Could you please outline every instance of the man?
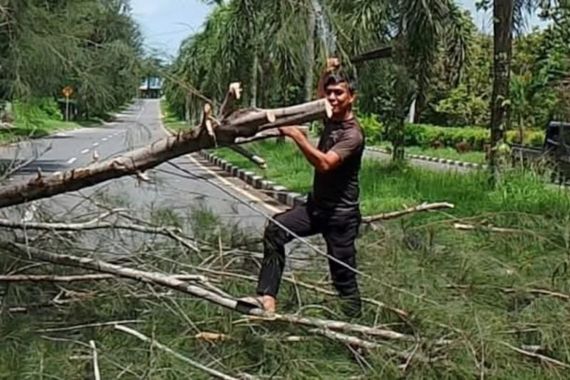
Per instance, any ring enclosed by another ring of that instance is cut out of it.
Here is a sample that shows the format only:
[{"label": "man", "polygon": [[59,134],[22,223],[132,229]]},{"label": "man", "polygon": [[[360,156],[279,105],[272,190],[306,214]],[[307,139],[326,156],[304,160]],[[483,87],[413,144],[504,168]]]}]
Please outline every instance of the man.
[{"label": "man", "polygon": [[313,189],[309,195],[307,203],[273,217],[278,223],[270,222],[265,231],[264,238],[264,256],[257,289],[258,298],[247,301],[258,305],[269,313],[274,313],[276,308],[276,300],[285,262],[285,251],[284,246],[294,238],[288,231],[304,238],[321,232],[326,242],[327,254],[339,261],[329,259],[331,277],[335,287],[344,303],[344,311],[350,316],[359,316],[361,307],[361,302],[356,277],[356,257],[355,241],[361,221],[359,206],[359,173],[364,147],[364,135],[352,111],[352,107],[356,97],[355,90],[349,78],[338,70],[338,60],[330,59],[319,83],[319,96],[326,96],[332,107],[332,117],[324,122],[325,128],[317,147],[313,147],[305,135],[296,127],[280,127],[281,133],[294,141],[306,158],[315,169]]}]

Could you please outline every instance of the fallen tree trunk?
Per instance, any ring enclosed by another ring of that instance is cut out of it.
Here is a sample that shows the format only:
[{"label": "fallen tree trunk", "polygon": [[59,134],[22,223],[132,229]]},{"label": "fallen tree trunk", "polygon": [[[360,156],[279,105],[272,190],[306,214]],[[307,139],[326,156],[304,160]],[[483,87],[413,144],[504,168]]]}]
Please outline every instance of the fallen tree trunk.
[{"label": "fallen tree trunk", "polygon": [[0,188],[0,208],[6,207],[48,197],[67,192],[74,191],[127,175],[140,175],[145,171],[177,157],[204,149],[234,145],[237,138],[252,138],[262,131],[287,125],[296,125],[330,117],[332,108],[325,98],[304,104],[272,110],[249,109],[236,111],[219,120],[213,118],[210,104],[205,107],[202,122],[198,128],[159,140],[150,145],[106,161],[44,177],[41,173],[29,180]]}]

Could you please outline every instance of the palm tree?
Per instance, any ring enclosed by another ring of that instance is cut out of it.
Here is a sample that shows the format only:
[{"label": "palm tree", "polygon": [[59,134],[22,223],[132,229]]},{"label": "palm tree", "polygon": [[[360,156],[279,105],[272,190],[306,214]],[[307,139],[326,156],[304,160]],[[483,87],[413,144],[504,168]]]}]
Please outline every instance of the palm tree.
[{"label": "palm tree", "polygon": [[[493,10],[494,32],[493,88],[491,102],[491,152],[489,160],[489,166],[491,170],[491,182],[496,182],[499,171],[500,148],[504,141],[506,128],[510,123],[510,103],[509,99],[512,52],[513,44],[513,35],[515,31],[520,31],[525,23],[525,16],[540,8],[544,10],[544,15],[557,14],[556,10],[560,8],[566,8],[570,5],[554,0],[494,0],[492,6]],[[484,8],[490,8],[489,0],[480,4]]]}]

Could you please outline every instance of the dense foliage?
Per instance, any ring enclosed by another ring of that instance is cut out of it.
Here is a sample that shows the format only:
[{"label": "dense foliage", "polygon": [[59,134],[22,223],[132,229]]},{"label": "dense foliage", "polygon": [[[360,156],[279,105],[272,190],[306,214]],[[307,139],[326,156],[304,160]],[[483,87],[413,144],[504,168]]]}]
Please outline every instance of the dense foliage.
[{"label": "dense foliage", "polygon": [[50,101],[41,99],[61,99],[64,86],[70,86],[75,90],[71,100],[77,107],[78,116],[87,117],[100,115],[119,106],[136,95],[136,89],[139,82],[139,62],[142,55],[142,37],[130,13],[129,0],[1,0],[0,8],[0,102],[15,101],[33,103]]},{"label": "dense foliage", "polygon": [[[254,0],[234,0],[220,3],[209,16],[202,31],[189,37],[182,45],[179,56],[170,69],[171,79],[167,85],[167,98],[172,110],[181,117],[189,117],[188,110],[196,109],[202,99],[192,94],[201,93],[214,100],[221,99],[229,81],[241,81],[246,89],[246,101],[252,105],[273,106],[303,101],[306,96],[306,79],[310,78],[314,89],[317,75],[326,55],[337,54],[347,63],[349,58],[379,46],[394,45],[393,59],[363,62],[351,67],[357,73],[359,93],[359,111],[361,115],[376,114],[384,123],[391,124],[394,110],[402,108],[407,112],[408,103],[402,106],[397,81],[403,72],[413,83],[417,103],[416,121],[445,126],[488,126],[490,121],[490,106],[492,85],[493,47],[492,36],[479,32],[468,13],[461,11],[455,2],[439,1],[359,2],[355,4],[332,0],[320,1],[322,13],[316,13],[316,26],[311,30],[312,1],[304,0],[271,2],[262,6]],[[521,30],[514,40],[510,102],[513,121],[509,128],[542,128],[551,117],[557,116],[569,105],[561,103],[563,91],[558,90],[561,80],[568,75],[570,51],[563,14],[558,23],[552,23],[543,30]],[[519,8],[513,22],[522,25],[527,8]],[[193,85],[191,93],[180,82]],[[404,71],[397,71],[397,65],[405,66]],[[313,45],[314,53],[307,46],[307,41]],[[312,60],[305,56],[312,53]]]}]

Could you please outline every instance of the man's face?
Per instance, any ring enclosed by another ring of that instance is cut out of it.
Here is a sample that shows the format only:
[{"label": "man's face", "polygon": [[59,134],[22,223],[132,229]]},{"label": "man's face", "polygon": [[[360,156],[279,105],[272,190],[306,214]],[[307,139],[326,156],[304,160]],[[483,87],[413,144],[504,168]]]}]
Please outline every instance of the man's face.
[{"label": "man's face", "polygon": [[325,91],[327,99],[333,108],[333,117],[343,117],[346,113],[350,111],[355,97],[353,93],[352,94],[350,90],[347,83],[343,82],[336,84],[331,84],[326,87]]}]

